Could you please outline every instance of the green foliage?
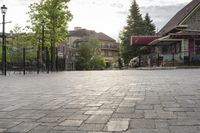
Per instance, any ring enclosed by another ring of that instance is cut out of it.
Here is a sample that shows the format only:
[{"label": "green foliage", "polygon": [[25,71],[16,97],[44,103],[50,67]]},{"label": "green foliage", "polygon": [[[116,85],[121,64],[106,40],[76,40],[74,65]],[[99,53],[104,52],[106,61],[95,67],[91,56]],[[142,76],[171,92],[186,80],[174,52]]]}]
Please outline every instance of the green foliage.
[{"label": "green foliage", "polygon": [[92,60],[90,62],[90,69],[95,70],[103,70],[105,66],[105,63],[103,57],[99,55],[95,55],[93,59],[92,57]]},{"label": "green foliage", "polygon": [[[23,58],[23,48],[30,49],[34,44],[34,39],[33,41],[34,36],[33,33],[25,33],[23,28],[21,26],[17,25],[15,25],[13,29],[10,31],[10,35],[7,39],[7,61],[10,62],[22,62]],[[32,51],[27,52],[26,57],[30,59],[34,59],[35,58],[36,50]]]},{"label": "green foliage", "polygon": [[[43,24],[45,31],[45,46],[52,46],[52,60],[53,70],[55,70],[55,60],[56,62],[55,55],[55,51],[56,43],[58,43],[63,41],[66,39],[67,35],[68,22],[72,19],[72,15],[69,10],[68,8],[68,4],[70,0],[40,0],[40,2],[32,4],[29,6],[30,10],[28,13],[28,14],[30,18],[29,22],[31,23],[30,29],[35,33],[36,33],[35,37],[36,39],[40,38],[41,40],[42,36],[42,24]],[[40,45],[42,44],[40,43],[39,43]]]},{"label": "green foliage", "polygon": [[154,35],[155,33],[155,25],[153,24],[153,20],[151,20],[151,19],[148,13],[147,13],[144,20],[145,25],[145,29],[146,35]]},{"label": "green foliage", "polygon": [[150,51],[151,51],[150,47],[144,46],[140,48],[140,54],[145,55],[147,55],[151,53]]},{"label": "green foliage", "polygon": [[25,29],[18,25],[15,25],[13,29],[10,31],[10,35],[8,40],[7,40],[9,44],[13,46],[14,47],[28,47],[34,45],[35,41],[34,38],[34,34],[30,32],[30,33],[25,32],[24,30]]},{"label": "green foliage", "polygon": [[82,43],[78,51],[78,55],[76,64],[77,70],[99,70],[104,69],[105,65],[104,60],[101,56],[99,50],[99,41],[94,37],[89,37],[89,39],[87,41]]},{"label": "green foliage", "polygon": [[122,56],[126,65],[127,64],[128,64],[130,60],[134,57],[139,55],[140,53],[140,48],[136,47],[132,47],[130,44],[130,39],[132,35],[153,35],[155,32],[155,27],[152,23],[152,21],[147,13],[144,21],[141,14],[140,15],[140,10],[138,5],[135,0],[133,0],[133,2],[129,11],[130,11],[130,14],[127,19],[127,24],[121,32],[119,36],[121,43],[120,41],[121,49]]},{"label": "green foliage", "polygon": [[72,19],[72,15],[68,9],[68,4],[69,0],[41,0],[39,1],[41,2],[32,4],[29,6],[30,10],[28,13],[29,15],[31,24],[32,24],[30,28],[36,33],[37,33],[37,38],[41,38],[42,29],[42,25],[40,24],[44,21],[45,22],[44,27],[45,25],[45,43],[46,45],[50,45],[53,40],[53,44],[54,46],[56,42],[60,42],[64,40],[65,39],[67,34],[68,22]]},{"label": "green foliage", "polygon": [[127,23],[127,27],[124,28],[129,32],[130,32],[129,34],[139,35],[143,35],[144,33],[144,23],[141,13],[140,15],[140,10],[138,5],[135,0],[134,0],[129,11],[130,13],[129,17],[128,15]]}]

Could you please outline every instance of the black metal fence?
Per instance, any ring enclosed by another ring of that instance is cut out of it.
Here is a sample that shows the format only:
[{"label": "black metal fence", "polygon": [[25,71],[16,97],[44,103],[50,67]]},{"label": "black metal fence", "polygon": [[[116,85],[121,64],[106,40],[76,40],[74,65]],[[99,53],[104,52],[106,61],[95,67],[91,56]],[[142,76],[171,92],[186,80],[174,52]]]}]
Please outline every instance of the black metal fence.
[{"label": "black metal fence", "polygon": [[182,52],[174,54],[173,53],[171,54],[161,54],[155,53],[148,55],[144,55],[140,56],[140,66],[146,67],[147,66],[200,66],[200,55],[195,55],[194,53],[192,54],[187,51],[183,52]]},{"label": "black metal fence", "polygon": [[[29,72],[37,72],[38,74],[41,72],[45,72],[49,73],[51,71],[60,71],[65,70],[65,59],[63,58],[59,58],[58,55],[57,48],[55,48],[55,55],[53,56],[51,56],[53,52],[52,53],[53,50],[52,49],[48,47],[42,48],[38,46],[21,47],[9,46],[5,46],[7,47],[3,50],[7,52],[6,53],[5,56],[7,57],[2,58],[2,48],[0,45],[0,67],[1,73],[2,75],[6,75],[6,72],[11,72],[9,71],[15,72],[19,72],[24,74],[24,75]],[[56,58],[55,59],[55,61],[51,61],[53,60],[52,57]],[[4,62],[7,65],[3,65]],[[55,65],[55,69],[53,69],[54,67]]]}]

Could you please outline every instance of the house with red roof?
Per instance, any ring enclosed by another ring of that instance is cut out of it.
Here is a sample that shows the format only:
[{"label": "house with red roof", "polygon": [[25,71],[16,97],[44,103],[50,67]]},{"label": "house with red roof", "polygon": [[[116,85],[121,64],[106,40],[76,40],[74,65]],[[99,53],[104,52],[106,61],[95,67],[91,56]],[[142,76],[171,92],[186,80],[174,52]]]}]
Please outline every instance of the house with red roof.
[{"label": "house with red roof", "polygon": [[156,62],[154,62],[155,65],[155,63],[159,66],[163,65],[161,66],[193,65],[200,65],[200,0],[193,0],[191,2],[178,12],[175,15],[157,34],[156,36],[132,36],[131,39],[131,45],[134,46],[138,45],[143,46],[148,46],[154,49],[154,53],[150,56],[156,58]]}]

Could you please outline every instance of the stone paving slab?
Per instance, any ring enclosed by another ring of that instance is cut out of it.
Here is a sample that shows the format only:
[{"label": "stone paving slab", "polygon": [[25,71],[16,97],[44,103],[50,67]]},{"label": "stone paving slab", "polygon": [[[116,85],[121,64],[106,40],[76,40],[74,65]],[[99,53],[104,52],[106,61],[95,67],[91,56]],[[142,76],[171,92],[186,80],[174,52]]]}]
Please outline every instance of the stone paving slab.
[{"label": "stone paving slab", "polygon": [[129,125],[129,121],[121,120],[123,121],[109,121],[106,126],[105,130],[110,131],[126,131],[128,129]]},{"label": "stone paving slab", "polygon": [[0,132],[9,133],[73,133],[130,133],[200,133],[200,127],[200,69],[166,70],[148,71],[138,70],[107,71],[63,72],[37,75],[37,74],[23,76],[23,75],[11,75],[6,77],[0,76]]}]

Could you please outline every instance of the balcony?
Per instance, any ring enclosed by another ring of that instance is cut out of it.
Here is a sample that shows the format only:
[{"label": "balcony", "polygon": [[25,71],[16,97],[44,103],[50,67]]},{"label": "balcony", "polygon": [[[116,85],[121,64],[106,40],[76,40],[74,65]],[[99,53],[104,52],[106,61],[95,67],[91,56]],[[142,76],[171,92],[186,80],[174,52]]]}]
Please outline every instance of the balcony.
[{"label": "balcony", "polygon": [[118,51],[118,45],[112,44],[110,45],[101,45],[100,48],[102,50],[107,50]]}]

